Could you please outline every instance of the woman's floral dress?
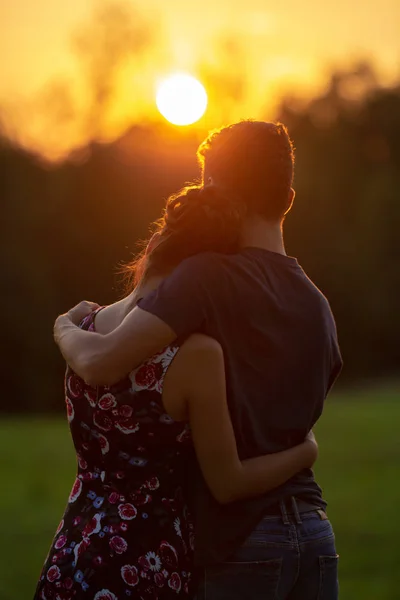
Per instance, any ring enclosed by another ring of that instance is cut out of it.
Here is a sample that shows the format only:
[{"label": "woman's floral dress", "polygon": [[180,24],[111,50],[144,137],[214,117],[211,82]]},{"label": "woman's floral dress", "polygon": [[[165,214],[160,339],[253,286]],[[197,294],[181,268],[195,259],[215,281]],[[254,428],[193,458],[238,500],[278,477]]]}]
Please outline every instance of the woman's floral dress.
[{"label": "woman's floral dress", "polygon": [[[189,457],[193,451],[187,424],[173,421],[165,412],[162,402],[163,381],[167,370],[178,350],[178,346],[170,346],[153,357],[114,387],[91,388],[68,368],[65,382],[68,419],[77,455],[78,470],[65,513],[56,533],[36,590],[35,600],[101,600],[189,598],[193,596],[192,554],[193,550],[193,527],[182,489]],[[94,313],[83,321],[82,329],[94,330]]]}]

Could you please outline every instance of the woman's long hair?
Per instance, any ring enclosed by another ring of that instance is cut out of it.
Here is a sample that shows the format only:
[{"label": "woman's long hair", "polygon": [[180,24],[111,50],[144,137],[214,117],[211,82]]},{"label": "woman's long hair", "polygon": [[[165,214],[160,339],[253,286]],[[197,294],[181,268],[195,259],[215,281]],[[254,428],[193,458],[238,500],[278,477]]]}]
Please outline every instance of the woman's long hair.
[{"label": "woman's long hair", "polygon": [[169,198],[162,218],[154,223],[154,233],[158,235],[125,270],[130,286],[135,285],[151,274],[166,275],[185,259],[199,253],[210,251],[228,254],[236,252],[239,248],[239,240],[242,221],[247,214],[256,214],[267,220],[282,220],[289,207],[288,200],[293,178],[294,160],[294,148],[285,126],[280,124],[246,120],[212,132],[200,146],[197,154],[204,182],[207,173],[217,185],[212,184],[188,186]]},{"label": "woman's long hair", "polygon": [[195,185],[188,186],[168,199],[163,216],[152,225],[152,238],[145,243],[142,252],[130,263],[124,269],[127,280],[128,288],[132,288],[150,275],[166,275],[185,259],[197,254],[209,251],[227,254],[235,253],[239,248],[239,241],[241,225],[245,211],[244,203],[238,200],[234,200],[220,190],[217,186],[209,184],[205,186]]}]

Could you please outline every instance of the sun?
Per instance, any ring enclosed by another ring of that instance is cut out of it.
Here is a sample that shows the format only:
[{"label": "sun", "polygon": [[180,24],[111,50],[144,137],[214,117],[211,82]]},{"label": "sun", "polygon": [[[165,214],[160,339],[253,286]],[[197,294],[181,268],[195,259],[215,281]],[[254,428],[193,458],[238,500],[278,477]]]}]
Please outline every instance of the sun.
[{"label": "sun", "polygon": [[207,94],[204,87],[198,80],[191,76],[186,74],[176,74],[165,79],[158,88],[156,98],[156,103],[159,111],[168,121],[175,125],[183,126],[192,124],[200,119],[205,112],[207,105]]}]

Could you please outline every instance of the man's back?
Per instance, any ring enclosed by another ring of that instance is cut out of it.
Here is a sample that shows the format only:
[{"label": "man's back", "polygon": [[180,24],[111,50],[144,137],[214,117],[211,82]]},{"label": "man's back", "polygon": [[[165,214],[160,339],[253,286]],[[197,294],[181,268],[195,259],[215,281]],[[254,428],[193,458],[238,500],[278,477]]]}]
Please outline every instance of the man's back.
[{"label": "man's back", "polygon": [[237,255],[226,257],[217,256],[212,259],[218,261],[218,277],[209,300],[211,307],[203,326],[204,332],[216,338],[222,344],[226,360],[228,393],[241,459],[267,452],[277,451],[300,442],[321,414],[323,402],[332,382],[333,371],[341,366],[334,322],[326,299],[307,277],[295,259],[256,248],[249,248]]},{"label": "man's back", "polygon": [[[295,259],[259,248],[246,248],[236,255],[203,254],[187,260],[152,294],[140,303],[140,307],[155,314],[171,326],[178,335],[185,336],[194,331],[201,331],[217,339],[223,347],[226,363],[228,400],[241,459],[284,449],[300,442],[321,414],[324,400],[341,366],[334,321],[325,298],[306,276]],[[196,541],[197,559],[200,564],[223,560],[247,536],[269,506],[281,498],[292,495],[324,505],[320,488],[316,485],[311,469],[300,473],[284,485],[264,497],[221,507],[214,501],[201,480],[195,494],[197,521]]]}]

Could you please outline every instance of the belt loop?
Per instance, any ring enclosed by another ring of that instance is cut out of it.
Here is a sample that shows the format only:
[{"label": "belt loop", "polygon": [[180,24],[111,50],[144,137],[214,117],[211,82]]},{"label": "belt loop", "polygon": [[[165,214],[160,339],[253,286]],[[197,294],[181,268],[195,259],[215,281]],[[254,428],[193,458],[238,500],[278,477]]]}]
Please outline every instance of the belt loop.
[{"label": "belt loop", "polygon": [[291,500],[293,511],[296,521],[297,524],[300,525],[302,524],[302,521],[300,517],[296,500],[294,496],[291,496]]},{"label": "belt loop", "polygon": [[285,525],[289,525],[290,524],[287,511],[284,500],[282,498],[279,503],[281,511],[282,518]]}]

